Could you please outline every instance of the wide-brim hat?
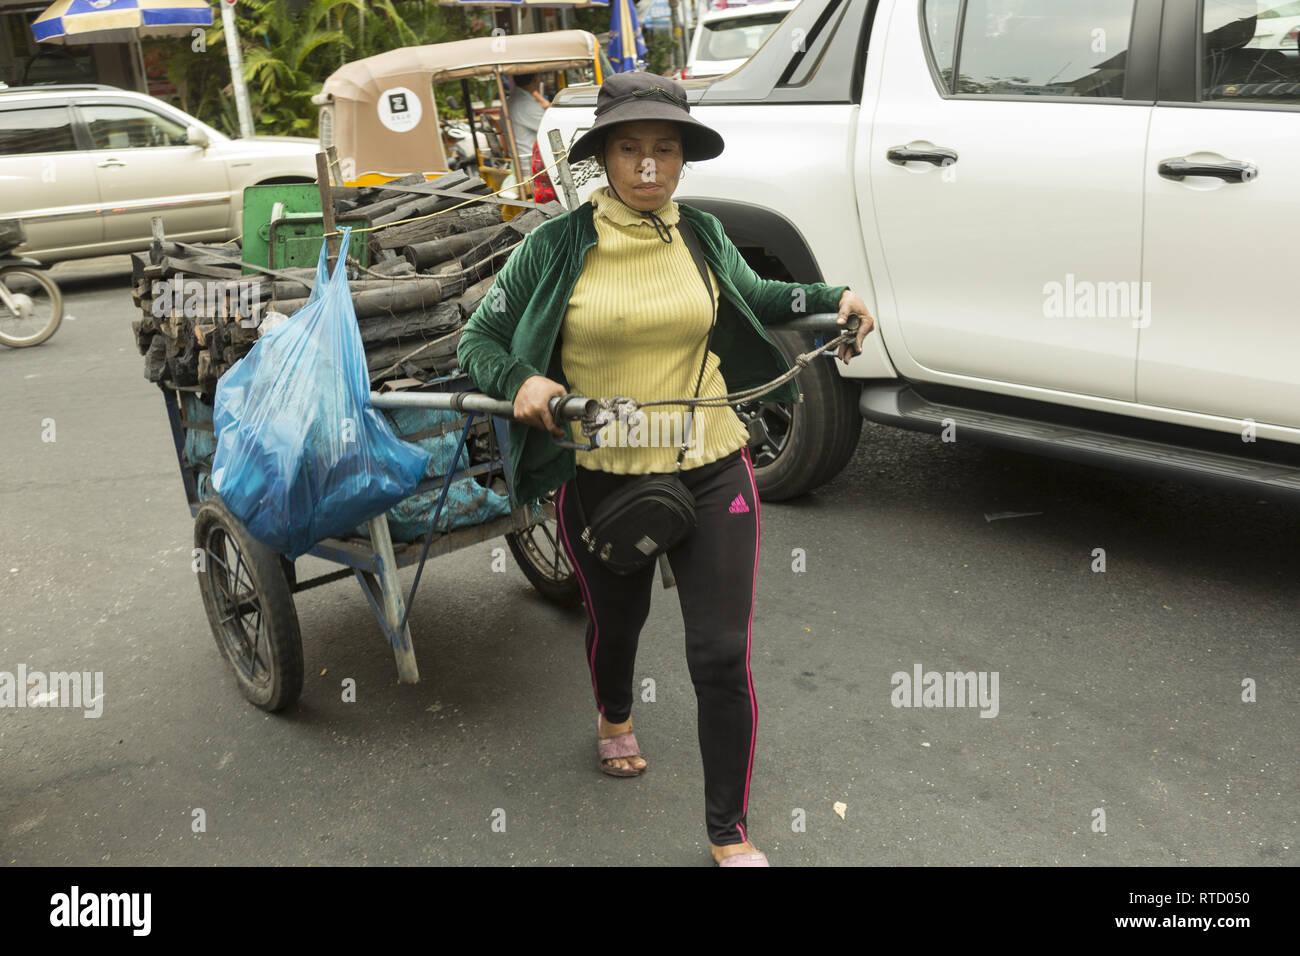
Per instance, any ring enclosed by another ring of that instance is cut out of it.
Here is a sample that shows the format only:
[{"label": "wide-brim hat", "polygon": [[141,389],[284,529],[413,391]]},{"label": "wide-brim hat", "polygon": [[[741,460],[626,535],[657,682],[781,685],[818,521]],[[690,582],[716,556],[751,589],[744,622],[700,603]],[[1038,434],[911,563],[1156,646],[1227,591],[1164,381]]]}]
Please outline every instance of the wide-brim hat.
[{"label": "wide-brim hat", "polygon": [[627,72],[610,75],[602,84],[598,93],[594,124],[571,145],[567,158],[571,164],[594,157],[612,126],[628,121],[667,121],[677,124],[681,131],[683,143],[683,162],[706,160],[720,155],[724,148],[724,141],[720,134],[689,115],[690,106],[683,86],[674,79],[647,72]]}]

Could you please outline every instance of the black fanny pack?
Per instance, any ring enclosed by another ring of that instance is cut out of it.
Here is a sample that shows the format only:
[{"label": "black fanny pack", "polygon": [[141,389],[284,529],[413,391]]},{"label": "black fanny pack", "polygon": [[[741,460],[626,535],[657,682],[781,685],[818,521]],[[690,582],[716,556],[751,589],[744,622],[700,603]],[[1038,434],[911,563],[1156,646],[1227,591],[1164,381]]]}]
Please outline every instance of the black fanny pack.
[{"label": "black fanny pack", "polygon": [[[695,497],[679,477],[683,457],[689,444],[694,418],[693,406],[688,413],[686,438],[677,458],[677,469],[673,473],[638,476],[603,499],[588,522],[575,479],[574,487],[579,519],[584,528],[580,536],[589,551],[611,570],[619,574],[631,574],[651,564],[659,555],[675,546],[692,532],[696,525]],[[677,225],[705,284],[713,314],[695,391],[698,398],[717,315],[716,302],[696,234],[688,222],[682,217]]]}]

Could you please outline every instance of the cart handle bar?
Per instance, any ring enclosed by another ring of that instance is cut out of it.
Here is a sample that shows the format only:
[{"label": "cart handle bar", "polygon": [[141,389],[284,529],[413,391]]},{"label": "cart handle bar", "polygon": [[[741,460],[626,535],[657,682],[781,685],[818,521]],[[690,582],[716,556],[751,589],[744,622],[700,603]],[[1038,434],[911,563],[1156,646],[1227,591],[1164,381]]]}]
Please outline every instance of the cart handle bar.
[{"label": "cart handle bar", "polygon": [[[482,392],[470,391],[440,392],[411,392],[370,392],[371,405],[378,408],[419,408],[460,411],[488,414],[513,419],[513,405],[511,401],[494,399]],[[804,314],[785,322],[771,324],[774,329],[807,332],[856,331],[859,316],[851,315],[846,326],[837,326],[835,312]],[[572,395],[553,398],[549,405],[553,420],[580,420],[597,415],[600,407],[598,400]]]},{"label": "cart handle bar", "polygon": [[[370,392],[371,404],[379,408],[417,408],[474,412],[478,414],[487,414],[513,419],[513,402],[495,399],[483,393],[472,391],[440,392],[412,392]],[[598,400],[576,395],[554,397],[549,404],[552,417],[557,420],[581,420],[585,417],[596,414],[600,407]]]}]

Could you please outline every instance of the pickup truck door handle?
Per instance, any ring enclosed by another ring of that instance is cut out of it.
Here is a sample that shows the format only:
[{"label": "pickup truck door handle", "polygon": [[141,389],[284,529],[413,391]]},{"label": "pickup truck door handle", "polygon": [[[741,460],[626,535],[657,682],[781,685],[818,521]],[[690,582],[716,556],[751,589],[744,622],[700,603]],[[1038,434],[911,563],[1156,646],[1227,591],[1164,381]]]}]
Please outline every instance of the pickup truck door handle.
[{"label": "pickup truck door handle", "polygon": [[1258,168],[1253,164],[1236,161],[1230,161],[1222,163],[1208,163],[1194,162],[1183,158],[1162,160],[1158,166],[1159,175],[1165,178],[1180,181],[1189,176],[1215,177],[1230,183],[1248,183],[1258,176]]},{"label": "pickup truck door handle", "polygon": [[123,161],[115,158],[110,158],[97,163],[97,168],[118,167],[122,167],[126,165]]},{"label": "pickup truck door handle", "polygon": [[916,149],[904,146],[889,148],[886,154],[888,160],[892,163],[900,165],[910,162],[927,162],[937,166],[950,166],[956,163],[958,158],[956,151],[941,147],[936,147],[928,149]]}]

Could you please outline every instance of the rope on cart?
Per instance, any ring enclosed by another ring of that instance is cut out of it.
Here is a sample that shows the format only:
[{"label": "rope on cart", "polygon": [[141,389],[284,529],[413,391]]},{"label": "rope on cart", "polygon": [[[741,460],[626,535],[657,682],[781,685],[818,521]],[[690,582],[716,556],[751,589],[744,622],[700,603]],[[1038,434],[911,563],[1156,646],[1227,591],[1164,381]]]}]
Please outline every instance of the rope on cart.
[{"label": "rope on cart", "polygon": [[[370,276],[386,280],[400,281],[407,280],[428,280],[431,276],[427,274],[401,275],[386,275],[361,264],[358,260],[351,256],[347,256],[347,262],[349,266],[354,266],[357,270]],[[434,274],[433,278],[455,278],[481,266],[481,262],[468,267],[464,267],[455,272]],[[504,253],[510,252],[522,244],[523,239],[493,252],[490,258],[494,258]]]}]

